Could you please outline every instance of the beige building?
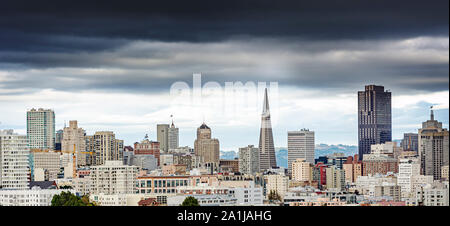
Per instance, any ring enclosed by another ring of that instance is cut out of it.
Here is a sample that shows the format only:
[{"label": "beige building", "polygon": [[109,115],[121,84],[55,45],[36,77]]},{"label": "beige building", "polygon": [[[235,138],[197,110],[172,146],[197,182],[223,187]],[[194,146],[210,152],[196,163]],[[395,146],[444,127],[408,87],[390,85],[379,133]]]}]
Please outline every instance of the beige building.
[{"label": "beige building", "polygon": [[259,149],[253,145],[248,145],[247,147],[239,148],[239,171],[243,174],[254,174],[259,172],[260,171],[259,166]]},{"label": "beige building", "polygon": [[441,179],[441,172],[442,166],[449,165],[449,134],[448,130],[442,128],[442,122],[438,122],[437,120],[434,120],[433,110],[431,110],[431,114],[430,119],[422,123],[422,129],[419,129],[419,154],[421,158],[421,169],[423,175],[432,175],[436,181],[437,180]]},{"label": "beige building", "polygon": [[157,127],[157,140],[160,144],[160,151],[164,153],[167,153],[169,149],[169,124],[158,124]]},{"label": "beige building", "polygon": [[400,201],[401,201],[401,187],[397,185],[383,185],[379,186],[375,186],[375,197],[392,197],[393,201],[397,202]]},{"label": "beige building", "polygon": [[345,174],[343,169],[340,169],[335,166],[331,166],[331,167],[326,168],[326,178],[327,184],[326,182],[327,189],[344,190],[345,186]]},{"label": "beige building", "polygon": [[267,184],[266,185],[266,196],[268,196],[271,191],[276,191],[281,198],[284,199],[284,197],[289,187],[289,177],[284,175],[278,174],[273,174],[271,175],[266,175]]},{"label": "beige building", "polygon": [[445,165],[447,166],[443,166],[441,170],[441,179],[448,180],[449,178],[449,165]]},{"label": "beige building", "polygon": [[292,180],[297,181],[311,181],[312,179],[312,170],[311,163],[307,162],[304,158],[299,158],[292,162],[292,168],[291,166],[292,172]]},{"label": "beige building", "polygon": [[[57,179],[57,174],[59,173],[61,166],[61,159],[60,161],[61,154],[60,152],[48,151],[33,151],[32,154],[33,163],[34,169],[36,169],[40,168],[48,171],[48,180],[51,181]],[[37,179],[35,178],[35,180],[39,180]]]},{"label": "beige building", "polygon": [[101,132],[97,132],[94,134],[95,150],[95,157],[96,165],[102,165],[106,161],[118,160],[122,161],[121,151],[123,155],[123,141],[121,140],[117,140],[115,139],[115,135],[113,132],[109,131],[99,131]]},{"label": "beige building", "polygon": [[204,122],[197,130],[197,138],[194,143],[194,147],[195,155],[197,156],[201,156],[203,159],[204,163],[213,163],[218,166],[219,164],[220,151],[219,146],[219,141],[220,140],[211,138],[211,130]]},{"label": "beige building", "polygon": [[78,166],[85,166],[87,162],[86,163],[87,158],[86,153],[86,144],[85,131],[81,128],[78,127],[76,119],[71,121],[69,121],[69,127],[65,127],[63,130],[62,149],[63,152],[70,153],[76,153],[76,162]]}]

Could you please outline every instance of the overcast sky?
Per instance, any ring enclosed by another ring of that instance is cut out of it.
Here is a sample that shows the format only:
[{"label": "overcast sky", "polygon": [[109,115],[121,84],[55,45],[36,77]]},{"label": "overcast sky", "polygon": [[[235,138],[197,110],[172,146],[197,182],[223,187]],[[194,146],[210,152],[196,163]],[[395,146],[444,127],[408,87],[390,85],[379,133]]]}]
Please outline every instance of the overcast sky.
[{"label": "overcast sky", "polygon": [[141,140],[147,132],[152,140],[156,139],[156,123],[170,123],[172,114],[176,125],[180,128],[180,145],[193,146],[197,127],[204,121],[212,128],[213,136],[219,139],[222,150],[233,150],[251,144],[258,145],[263,95],[261,91],[232,96],[232,104],[248,97],[245,108],[227,105],[223,100],[231,95],[204,92],[204,105],[196,105],[189,101],[175,103],[169,89],[175,82],[182,81],[193,87],[193,73],[202,73],[202,83],[215,82],[224,88],[226,82],[268,82],[277,82],[279,87],[269,89],[275,146],[286,147],[287,131],[308,128],[315,131],[316,143],[339,144],[357,144],[357,92],[369,84],[382,85],[392,92],[392,105],[393,139],[400,139],[405,132],[415,132],[429,116],[429,106],[434,105],[436,118],[448,128],[449,108],[449,31],[448,0],[422,1],[276,1],[206,1],[129,2],[101,1],[95,5],[89,2],[64,3],[59,1],[2,1],[0,12],[0,129],[12,128],[21,133],[26,133],[26,110],[33,108],[50,108],[55,110],[57,129],[62,129],[64,121],[75,120],[90,134],[103,130],[111,130],[128,145]]}]

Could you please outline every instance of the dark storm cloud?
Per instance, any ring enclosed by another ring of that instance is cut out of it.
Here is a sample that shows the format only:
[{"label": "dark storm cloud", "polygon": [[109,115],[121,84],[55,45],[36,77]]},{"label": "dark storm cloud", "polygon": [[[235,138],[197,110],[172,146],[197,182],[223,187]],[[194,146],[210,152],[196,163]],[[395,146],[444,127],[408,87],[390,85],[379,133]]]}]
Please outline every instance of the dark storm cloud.
[{"label": "dark storm cloud", "polygon": [[[126,2],[112,1],[89,2],[37,1],[3,1],[0,10],[0,87],[13,90],[2,94],[17,94],[16,88],[31,91],[42,89],[52,89],[69,91],[88,90],[119,90],[129,92],[142,92],[167,91],[173,82],[181,80],[192,84],[192,72],[203,72],[205,81],[212,80],[222,83],[228,81],[277,81],[282,85],[291,85],[304,88],[361,89],[362,85],[369,83],[383,84],[402,92],[437,91],[448,89],[448,58],[441,55],[448,55],[448,1],[310,1],[276,1],[257,0],[253,1],[151,1]],[[414,38],[411,46],[398,41]],[[424,41],[416,37],[431,37]]]}]

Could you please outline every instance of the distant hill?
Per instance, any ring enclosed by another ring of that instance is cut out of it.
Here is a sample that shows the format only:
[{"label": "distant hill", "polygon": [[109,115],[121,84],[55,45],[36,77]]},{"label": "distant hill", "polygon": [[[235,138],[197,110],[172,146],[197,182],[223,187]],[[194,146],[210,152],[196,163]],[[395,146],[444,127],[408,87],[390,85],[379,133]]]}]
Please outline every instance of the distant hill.
[{"label": "distant hill", "polygon": [[[336,145],[318,144],[315,149],[315,158],[318,158],[320,156],[325,156],[330,155],[334,153],[343,153],[347,156],[352,156],[358,153],[358,147],[354,145],[344,145],[340,144]],[[283,167],[287,168],[288,162],[287,158],[288,158],[287,148],[279,147],[275,149],[276,158],[277,162],[277,165]],[[220,159],[233,159],[238,157],[238,153],[234,151],[220,151]]]}]

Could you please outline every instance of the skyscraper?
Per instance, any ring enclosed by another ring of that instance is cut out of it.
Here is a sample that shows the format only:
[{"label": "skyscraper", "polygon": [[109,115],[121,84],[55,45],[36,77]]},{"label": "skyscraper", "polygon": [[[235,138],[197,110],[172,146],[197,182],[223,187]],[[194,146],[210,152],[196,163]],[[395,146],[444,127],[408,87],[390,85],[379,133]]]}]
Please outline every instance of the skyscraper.
[{"label": "skyscraper", "polygon": [[179,128],[176,128],[172,120],[172,123],[170,127],[168,129],[168,150],[177,149],[179,146]]},{"label": "skyscraper", "polygon": [[441,179],[441,173],[442,167],[449,164],[449,134],[448,130],[442,128],[442,123],[434,119],[434,114],[431,108],[431,114],[430,119],[422,123],[422,129],[419,129],[419,155],[421,159],[421,169],[423,175],[432,175],[436,181]]},{"label": "skyscraper", "polygon": [[[62,147],[62,151],[71,152],[75,151],[76,154],[77,165],[80,166],[85,166],[87,162],[87,158],[86,153],[81,153],[86,151],[86,144],[85,131],[81,128],[78,127],[76,119],[71,121],[69,121],[69,127],[65,127],[63,131]],[[74,149],[75,146],[75,150]]]},{"label": "skyscraper", "polygon": [[203,158],[203,162],[206,163],[214,163],[212,164],[218,167],[220,154],[219,144],[219,140],[214,138],[215,139],[211,138],[211,130],[204,122],[197,130],[197,138],[194,143],[194,147],[195,155]]},{"label": "skyscraper", "polygon": [[29,111],[27,111],[27,138],[30,149],[49,149],[53,150],[55,146],[55,115],[53,110],[40,108],[37,110],[33,108]]},{"label": "skyscraper", "polygon": [[260,133],[259,146],[260,156],[259,154],[260,162],[260,171],[264,171],[277,166],[276,162],[274,145],[273,138],[272,128],[271,124],[269,106],[267,89],[266,87],[264,99],[263,108],[261,119],[261,124]]},{"label": "skyscraper", "polygon": [[314,164],[314,155],[315,151],[314,136],[314,131],[310,131],[306,129],[303,129],[299,131],[288,131],[288,169],[289,175],[292,175],[292,163],[298,159],[303,159],[307,162]]},{"label": "skyscraper", "polygon": [[95,155],[96,165],[102,165],[108,160],[122,160],[120,159],[119,158],[119,154],[117,153],[118,149],[116,146],[117,142],[115,138],[115,134],[111,131],[99,131],[101,132],[97,132],[94,134],[95,150]]},{"label": "skyscraper", "polygon": [[27,144],[27,137],[24,135],[19,135],[13,132],[13,130],[0,130],[0,188],[7,189],[28,189],[30,167],[29,162],[30,151]]},{"label": "skyscraper", "polygon": [[169,124],[157,124],[157,140],[160,144],[160,148],[161,152],[166,153],[168,152],[169,141],[168,140]]},{"label": "skyscraper", "polygon": [[391,92],[385,91],[383,86],[367,85],[365,87],[365,91],[358,91],[358,135],[359,157],[362,161],[364,154],[370,153],[371,144],[379,144],[384,143],[387,141],[391,141],[392,137],[391,110]]}]

